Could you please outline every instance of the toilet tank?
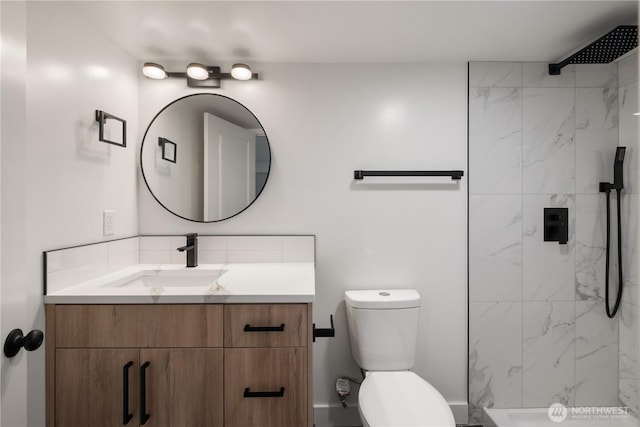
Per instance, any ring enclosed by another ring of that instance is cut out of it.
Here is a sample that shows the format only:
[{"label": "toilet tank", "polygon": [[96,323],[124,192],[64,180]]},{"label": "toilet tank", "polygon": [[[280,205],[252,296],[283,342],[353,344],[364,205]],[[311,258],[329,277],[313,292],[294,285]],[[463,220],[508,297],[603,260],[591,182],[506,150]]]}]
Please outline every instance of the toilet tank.
[{"label": "toilet tank", "polygon": [[420,306],[420,296],[416,290],[358,290],[345,292],[345,300],[352,354],[356,362],[363,370],[382,371],[405,370],[413,368],[415,361],[416,344]]}]

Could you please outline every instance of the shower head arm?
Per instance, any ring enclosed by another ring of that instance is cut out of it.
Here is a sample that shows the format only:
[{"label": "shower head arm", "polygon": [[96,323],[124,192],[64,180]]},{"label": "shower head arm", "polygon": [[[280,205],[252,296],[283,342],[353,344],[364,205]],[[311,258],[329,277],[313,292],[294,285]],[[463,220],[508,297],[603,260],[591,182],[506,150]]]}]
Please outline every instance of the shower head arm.
[{"label": "shower head arm", "polygon": [[622,25],[615,28],[611,31],[585,47],[579,50],[562,61],[557,63],[549,64],[549,75],[559,75],[562,68],[569,64],[602,64],[611,62],[638,46],[638,25]]}]

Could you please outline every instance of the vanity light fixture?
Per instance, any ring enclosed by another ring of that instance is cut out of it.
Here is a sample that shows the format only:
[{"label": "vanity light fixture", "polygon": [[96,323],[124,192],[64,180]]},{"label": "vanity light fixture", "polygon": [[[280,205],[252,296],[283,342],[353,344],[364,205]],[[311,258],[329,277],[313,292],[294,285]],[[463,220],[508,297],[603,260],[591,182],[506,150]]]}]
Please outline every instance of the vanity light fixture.
[{"label": "vanity light fixture", "polygon": [[187,76],[193,79],[198,80],[206,80],[209,76],[209,72],[206,66],[198,63],[190,63],[187,67]]},{"label": "vanity light fixture", "polygon": [[142,72],[146,77],[159,80],[167,78],[186,78],[188,87],[207,88],[221,88],[220,81],[224,79],[248,80],[253,79],[258,79],[258,74],[252,72],[248,65],[241,63],[237,63],[233,65],[230,73],[222,73],[219,66],[208,66],[198,63],[190,63],[187,67],[186,72],[167,72],[162,65],[150,62],[146,62],[143,66]]},{"label": "vanity light fixture", "polygon": [[163,79],[167,77],[167,74],[163,66],[155,63],[148,62],[143,65],[142,71],[144,75],[149,78],[154,79]]},{"label": "vanity light fixture", "polygon": [[231,73],[232,77],[238,80],[248,80],[252,78],[252,73],[250,68],[248,65],[241,63],[237,63],[232,66]]}]

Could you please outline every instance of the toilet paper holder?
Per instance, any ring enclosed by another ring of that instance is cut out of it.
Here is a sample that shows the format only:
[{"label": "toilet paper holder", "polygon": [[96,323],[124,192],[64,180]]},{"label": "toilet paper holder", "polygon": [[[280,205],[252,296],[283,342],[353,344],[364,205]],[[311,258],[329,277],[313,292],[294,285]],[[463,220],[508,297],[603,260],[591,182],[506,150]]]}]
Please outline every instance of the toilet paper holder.
[{"label": "toilet paper holder", "polygon": [[313,342],[315,342],[316,338],[319,337],[335,337],[335,331],[333,319],[333,315],[330,315],[330,321],[331,327],[329,328],[316,328],[315,323],[313,323]]}]

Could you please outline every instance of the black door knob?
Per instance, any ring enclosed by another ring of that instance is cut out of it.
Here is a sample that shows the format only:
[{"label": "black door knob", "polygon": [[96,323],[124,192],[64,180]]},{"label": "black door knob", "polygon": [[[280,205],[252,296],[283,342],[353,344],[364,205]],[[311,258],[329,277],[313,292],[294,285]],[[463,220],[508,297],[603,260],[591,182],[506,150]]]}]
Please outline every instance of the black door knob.
[{"label": "black door knob", "polygon": [[4,346],[4,353],[6,357],[14,357],[23,346],[28,351],[33,351],[40,347],[43,341],[44,333],[40,330],[32,330],[24,337],[21,329],[15,329],[10,332],[5,341]]}]

